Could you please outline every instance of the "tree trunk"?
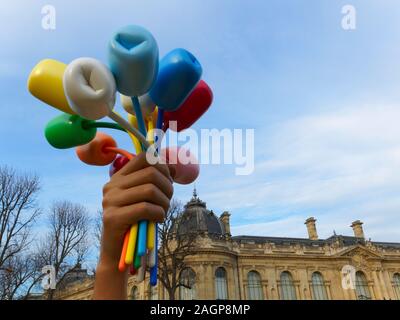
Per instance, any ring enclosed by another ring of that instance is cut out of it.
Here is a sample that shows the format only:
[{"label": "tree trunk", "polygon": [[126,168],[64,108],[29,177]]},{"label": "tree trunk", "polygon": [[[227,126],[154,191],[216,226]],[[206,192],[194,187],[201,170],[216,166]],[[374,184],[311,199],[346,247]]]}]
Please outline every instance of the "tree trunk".
[{"label": "tree trunk", "polygon": [[175,300],[175,290],[171,288],[169,290],[168,288],[169,300]]}]

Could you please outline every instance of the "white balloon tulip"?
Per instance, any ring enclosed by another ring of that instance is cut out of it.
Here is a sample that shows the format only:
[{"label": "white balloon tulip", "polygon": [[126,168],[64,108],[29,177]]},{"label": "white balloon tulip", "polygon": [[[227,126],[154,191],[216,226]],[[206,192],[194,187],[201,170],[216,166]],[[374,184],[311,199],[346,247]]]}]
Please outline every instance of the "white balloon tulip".
[{"label": "white balloon tulip", "polygon": [[107,116],[111,113],[114,107],[116,98],[116,85],[114,77],[110,70],[104,64],[97,60],[92,58],[79,58],[70,63],[65,70],[63,81],[64,90],[69,103],[71,107],[76,113],[84,118],[91,120],[97,120]]}]

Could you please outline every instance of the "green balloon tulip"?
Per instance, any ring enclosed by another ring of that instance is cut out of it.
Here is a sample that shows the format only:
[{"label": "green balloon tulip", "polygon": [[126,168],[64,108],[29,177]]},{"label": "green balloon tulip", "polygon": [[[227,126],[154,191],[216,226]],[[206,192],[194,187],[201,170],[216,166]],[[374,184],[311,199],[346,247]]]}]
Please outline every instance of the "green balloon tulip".
[{"label": "green balloon tulip", "polygon": [[45,129],[45,136],[50,145],[58,149],[67,149],[86,144],[93,140],[96,135],[97,129],[89,125],[96,123],[94,121],[88,120],[81,117],[77,115],[72,115],[64,113],[50,121],[47,125]]}]

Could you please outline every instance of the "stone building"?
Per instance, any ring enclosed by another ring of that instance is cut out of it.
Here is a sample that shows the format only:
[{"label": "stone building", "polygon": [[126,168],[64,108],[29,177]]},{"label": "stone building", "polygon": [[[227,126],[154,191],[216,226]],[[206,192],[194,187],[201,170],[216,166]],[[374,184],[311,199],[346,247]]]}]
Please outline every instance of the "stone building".
[{"label": "stone building", "polygon": [[[182,271],[181,276],[191,288],[180,287],[176,294],[176,299],[297,299],[301,300],[314,299],[337,299],[341,300],[362,299],[400,299],[400,243],[377,242],[365,239],[361,221],[354,221],[351,225],[355,236],[333,235],[326,239],[319,239],[316,226],[316,220],[312,217],[305,221],[309,238],[270,237],[245,235],[241,236],[232,236],[230,232],[230,215],[227,211],[217,217],[214,212],[207,209],[206,204],[194,193],[193,197],[185,206],[184,213],[189,219],[190,229],[198,231],[200,239],[196,254],[187,258],[189,268]],[[134,275],[129,280],[128,295],[130,299],[167,299],[167,294],[160,284],[154,288],[150,287],[148,281],[137,283]],[[59,299],[91,299],[93,287],[93,279],[87,278],[67,287],[60,295]]]}]

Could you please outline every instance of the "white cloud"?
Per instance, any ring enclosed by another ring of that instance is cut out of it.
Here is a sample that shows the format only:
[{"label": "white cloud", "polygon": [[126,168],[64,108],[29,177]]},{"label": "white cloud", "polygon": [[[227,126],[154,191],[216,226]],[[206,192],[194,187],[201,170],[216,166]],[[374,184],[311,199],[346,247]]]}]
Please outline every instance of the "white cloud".
[{"label": "white cloud", "polygon": [[[305,228],[303,223],[307,215],[313,215],[320,220],[321,235],[330,236],[333,230],[347,234],[353,234],[349,226],[354,219],[362,219],[365,223],[366,235],[376,240],[400,241],[400,222],[397,218],[400,211],[400,203],[398,195],[400,188],[400,127],[397,122],[400,117],[400,108],[389,106],[362,106],[342,109],[331,113],[301,117],[277,125],[271,130],[259,131],[257,134],[268,138],[259,151],[258,158],[267,159],[256,164],[256,173],[251,177],[230,179],[229,183],[213,184],[203,196],[209,202],[221,208],[228,207],[240,222],[233,230],[237,233],[289,236],[305,236]],[[272,219],[277,221],[263,223]]]}]

